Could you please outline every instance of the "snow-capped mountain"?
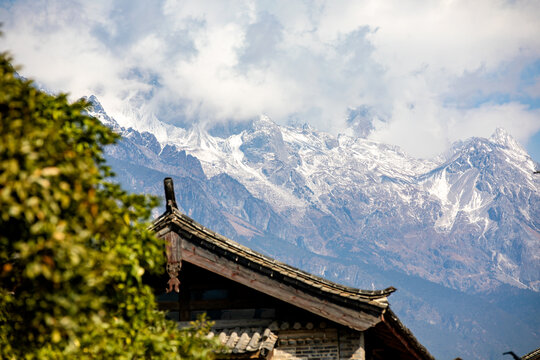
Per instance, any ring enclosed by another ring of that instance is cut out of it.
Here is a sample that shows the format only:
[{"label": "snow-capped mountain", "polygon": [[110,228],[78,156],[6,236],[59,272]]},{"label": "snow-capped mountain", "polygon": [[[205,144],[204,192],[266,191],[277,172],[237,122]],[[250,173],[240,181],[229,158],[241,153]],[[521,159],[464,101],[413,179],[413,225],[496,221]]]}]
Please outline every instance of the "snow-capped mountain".
[{"label": "snow-capped mountain", "polygon": [[[213,136],[199,126],[188,130],[180,129],[160,143],[147,132],[138,140],[163,160],[172,151],[183,151],[199,160],[205,176],[210,178],[222,174],[228,175],[244,186],[254,197],[267,203],[275,213],[285,217],[294,233],[275,232],[266,225],[259,229],[288,241],[303,236],[302,245],[320,255],[360,257],[385,267],[395,267],[412,274],[462,290],[488,290],[503,283],[540,291],[540,198],[539,179],[533,175],[536,165],[519,144],[501,128],[489,139],[475,138],[455,145],[453,154],[443,163],[411,158],[395,147],[363,139],[341,135],[336,137],[305,127],[281,127],[265,116],[261,116],[242,132],[225,137]],[[252,225],[258,221],[247,211],[234,213]],[[95,109],[106,125],[116,127],[97,105]],[[123,131],[126,138],[134,137],[135,130]],[[178,167],[168,170],[176,175],[185,171]]]},{"label": "snow-capped mountain", "polygon": [[[479,336],[485,342],[478,350],[468,343],[462,352],[470,357],[485,358],[480,349],[494,348],[493,356],[512,335],[512,331],[497,335],[487,318],[483,324],[476,314],[488,306],[483,299],[469,309],[455,309],[441,298],[430,304],[413,290],[417,284],[422,290],[438,283],[442,294],[448,288],[459,290],[448,298],[457,299],[466,292],[472,296],[498,295],[487,302],[504,301],[500,291],[540,291],[540,176],[532,174],[538,165],[510,135],[500,128],[489,139],[475,138],[455,144],[449,154],[436,160],[413,159],[396,147],[360,138],[322,133],[307,126],[287,127],[277,125],[265,116],[233,129],[220,125],[210,129],[195,125],[187,130],[154,120],[140,124],[138,129],[125,129],[108,116],[95,97],[89,97],[94,106],[91,113],[124,137],[119,144],[107,149],[107,157],[119,179],[128,189],[162,195],[162,180],[166,175],[175,178],[178,202],[184,212],[210,228],[256,249],[320,275],[365,288],[393,285],[404,275],[402,310],[421,307],[405,316],[409,321],[454,332],[457,337]],[[538,340],[538,321],[523,323],[514,319],[529,335],[515,339],[524,343]],[[523,309],[529,309],[538,320],[538,312],[528,302]],[[538,295],[528,295],[537,303]],[[428,338],[437,332],[426,333]]]}]

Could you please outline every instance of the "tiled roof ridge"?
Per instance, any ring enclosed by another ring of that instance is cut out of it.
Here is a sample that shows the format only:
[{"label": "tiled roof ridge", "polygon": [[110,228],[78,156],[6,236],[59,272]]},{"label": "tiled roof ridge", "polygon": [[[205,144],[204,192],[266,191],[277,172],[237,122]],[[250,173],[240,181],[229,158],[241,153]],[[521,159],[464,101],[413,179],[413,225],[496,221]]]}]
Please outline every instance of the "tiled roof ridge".
[{"label": "tiled roof ridge", "polygon": [[[172,208],[171,211],[165,213],[154,222],[153,228],[156,229],[162,224],[170,220],[180,227],[187,227],[191,230],[202,234],[205,238],[210,240],[216,245],[246,258],[256,260],[272,270],[289,277],[302,282],[311,286],[317,287],[324,291],[340,296],[344,296],[355,299],[364,299],[376,302],[380,299],[382,300],[395,291],[397,290],[392,286],[382,290],[364,290],[342,285],[309,273],[277,260],[257,252],[205,227],[181,212],[177,208]],[[387,303],[383,301],[379,306],[387,307]]]},{"label": "tiled roof ridge", "polygon": [[226,353],[242,354],[251,353],[258,353],[264,357],[268,353],[273,350],[278,338],[279,337],[268,328],[259,327],[257,328],[246,328],[242,327],[230,328],[223,328],[223,329],[212,327],[212,328],[207,336],[209,339],[216,337],[218,340],[227,350],[221,352]]},{"label": "tiled roof ridge", "polygon": [[418,340],[406,326],[402,323],[394,312],[389,308],[385,312],[384,316],[385,322],[392,326],[395,330],[399,331],[415,350],[417,352],[425,359],[436,360],[429,352]]},{"label": "tiled roof ridge", "polygon": [[523,360],[530,360],[539,359],[540,357],[540,348],[539,348],[535,350],[534,350],[527,354],[522,357]]}]

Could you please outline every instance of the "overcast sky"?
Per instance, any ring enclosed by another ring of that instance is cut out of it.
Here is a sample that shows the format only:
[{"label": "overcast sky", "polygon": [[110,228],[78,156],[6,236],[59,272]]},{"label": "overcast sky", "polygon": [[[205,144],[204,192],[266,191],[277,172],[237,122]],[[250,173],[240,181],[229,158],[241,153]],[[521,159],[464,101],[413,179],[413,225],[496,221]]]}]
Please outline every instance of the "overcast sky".
[{"label": "overcast sky", "polygon": [[9,50],[22,67],[21,74],[38,81],[51,90],[69,92],[73,98],[95,93],[108,112],[124,125],[142,124],[153,117],[172,123],[197,121],[207,123],[229,120],[247,120],[265,114],[279,124],[308,123],[315,128],[336,134],[346,131],[351,114],[374,125],[369,138],[399,145],[413,156],[430,157],[444,150],[450,142],[474,136],[490,136],[497,127],[503,127],[525,146],[536,160],[540,160],[540,1],[457,0],[287,1],[126,1],[22,0],[0,2],[0,14],[4,35],[0,40],[1,50]]}]

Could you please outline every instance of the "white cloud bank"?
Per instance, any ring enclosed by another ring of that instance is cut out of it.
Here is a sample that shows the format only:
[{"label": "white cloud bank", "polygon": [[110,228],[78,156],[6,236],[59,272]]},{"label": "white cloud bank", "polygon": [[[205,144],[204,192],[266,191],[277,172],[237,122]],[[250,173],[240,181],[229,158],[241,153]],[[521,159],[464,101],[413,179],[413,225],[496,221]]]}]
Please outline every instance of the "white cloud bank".
[{"label": "white cloud bank", "polygon": [[[540,62],[540,1],[459,0],[423,1],[218,1],[73,1],[61,0],[39,1],[22,0],[0,4],[0,20],[3,24],[2,48],[10,50],[24,67],[23,75],[34,78],[52,89],[67,91],[76,97],[96,94],[110,113],[126,125],[156,116],[167,122],[246,120],[264,113],[280,124],[292,121],[307,122],[320,129],[336,133],[347,129],[348,109],[367,108],[375,126],[370,136],[375,139],[399,145],[413,155],[427,157],[444,150],[449,142],[471,136],[489,136],[496,127],[504,127],[523,144],[540,129],[539,94]],[[533,68],[524,77],[524,69]]]}]

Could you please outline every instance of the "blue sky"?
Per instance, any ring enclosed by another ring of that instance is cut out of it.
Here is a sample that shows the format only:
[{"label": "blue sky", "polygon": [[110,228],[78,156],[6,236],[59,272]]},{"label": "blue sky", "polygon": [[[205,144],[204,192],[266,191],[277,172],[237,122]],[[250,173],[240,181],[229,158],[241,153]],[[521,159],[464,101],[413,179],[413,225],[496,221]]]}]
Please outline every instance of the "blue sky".
[{"label": "blue sky", "polygon": [[540,38],[540,1],[458,0],[425,1],[415,0],[328,1],[318,0],[290,1],[114,1],[23,0],[0,2],[0,14],[4,35],[0,41],[2,49],[9,49],[23,68],[22,75],[35,79],[51,89],[71,93],[74,98],[95,93],[106,108],[121,124],[143,129],[155,118],[171,123],[243,121],[265,114],[278,123],[309,123],[315,128],[337,134],[351,132],[347,118],[358,109],[372,126],[368,138],[398,145],[413,156],[430,157],[444,151],[452,141],[473,136],[490,136],[497,127],[503,127],[525,146],[536,161],[540,161]]}]

